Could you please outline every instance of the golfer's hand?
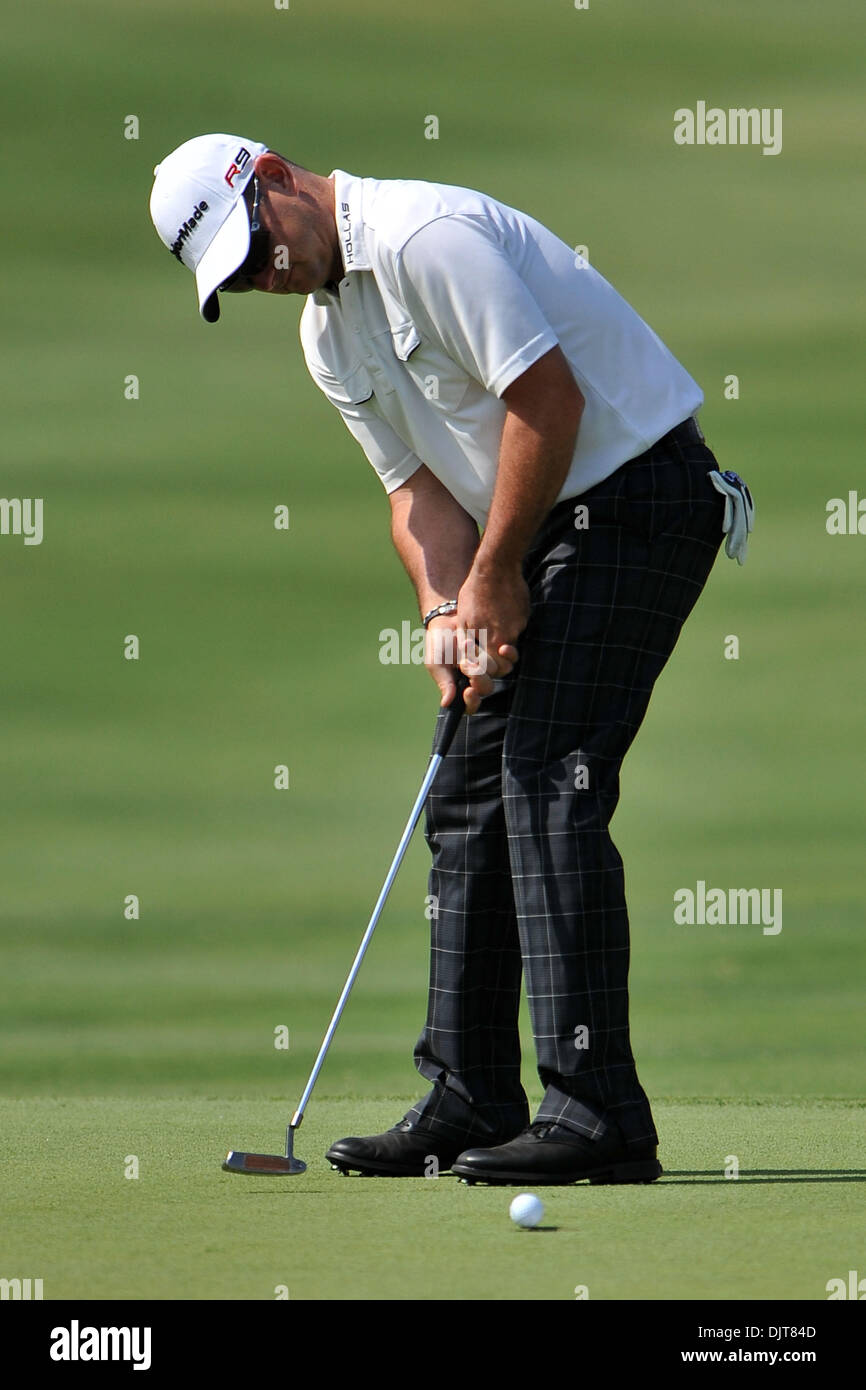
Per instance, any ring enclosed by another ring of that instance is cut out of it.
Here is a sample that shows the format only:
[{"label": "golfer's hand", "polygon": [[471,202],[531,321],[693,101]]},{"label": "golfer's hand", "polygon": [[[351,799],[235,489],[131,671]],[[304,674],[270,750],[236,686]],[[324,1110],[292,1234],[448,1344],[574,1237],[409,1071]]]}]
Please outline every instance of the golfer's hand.
[{"label": "golfer's hand", "polygon": [[440,707],[447,707],[454,698],[456,691],[455,669],[460,658],[461,650],[458,643],[457,630],[457,613],[435,617],[427,626],[425,638],[425,666],[441,693]]},{"label": "golfer's hand", "polygon": [[494,680],[509,674],[519,658],[516,640],[527,625],[531,609],[529,591],[520,566],[478,573],[472,568],[458,594],[457,614],[437,616],[428,626],[425,647],[425,665],[442,692],[441,707],[448,707],[456,692],[454,666],[459,666],[470,682],[463,696],[467,714],[476,713],[483,698],[493,692]]},{"label": "golfer's hand", "polygon": [[463,697],[468,714],[477,712],[483,698],[494,690],[494,680],[510,673],[519,657],[516,641],[528,622],[530,611],[529,592],[521,571],[496,577],[478,577],[471,571],[458,595],[457,638],[461,651],[460,668],[471,681]]},{"label": "golfer's hand", "polygon": [[476,713],[483,697],[493,691],[493,670],[497,677],[509,674],[518,658],[517,648],[505,643],[495,659],[475,643],[472,637],[460,628],[456,615],[442,615],[432,620],[427,629],[425,644],[425,666],[441,692],[440,707],[450,706],[456,692],[455,672],[458,665],[471,679],[463,697],[467,713]]}]

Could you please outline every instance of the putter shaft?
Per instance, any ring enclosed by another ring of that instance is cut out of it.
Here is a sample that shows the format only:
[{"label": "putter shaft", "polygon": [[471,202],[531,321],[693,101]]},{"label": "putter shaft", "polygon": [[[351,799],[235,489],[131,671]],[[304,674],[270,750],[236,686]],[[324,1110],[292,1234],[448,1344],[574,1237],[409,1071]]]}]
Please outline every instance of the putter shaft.
[{"label": "putter shaft", "polygon": [[223,1165],[225,1171],[283,1175],[304,1172],[306,1165],[293,1154],[294,1131],[301,1126],[305,1110],[376,926],[419,818],[431,786],[447,753],[465,710],[463,695],[469,683],[468,678],[457,670],[457,692],[438,725],[427,769],[381,891],[353,962],[300,1101],[286,1130],[286,1150],[284,1159],[269,1156],[230,1151]]},{"label": "putter shaft", "polygon": [[429,790],[443,760],[443,754],[433,754],[383,886],[364,934],[324,1038],[303,1094],[291,1121],[287,1138],[287,1146],[291,1132],[300,1126],[307,1105],[365,954],[424,805]]}]

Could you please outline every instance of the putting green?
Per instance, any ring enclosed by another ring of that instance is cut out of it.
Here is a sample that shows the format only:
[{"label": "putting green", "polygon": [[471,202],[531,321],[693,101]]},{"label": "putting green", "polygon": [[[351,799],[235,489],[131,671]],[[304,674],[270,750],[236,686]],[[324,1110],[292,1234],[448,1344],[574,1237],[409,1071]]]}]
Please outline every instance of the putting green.
[{"label": "putting green", "polygon": [[[666,1176],[653,1186],[537,1188],[546,1208],[541,1230],[521,1232],[507,1217],[514,1188],[467,1187],[448,1174],[433,1180],[343,1178],[322,1157],[328,1143],[344,1134],[376,1132],[397,1120],[409,1101],[326,1100],[312,1105],[295,1144],[309,1171],[294,1179],[243,1178],[223,1173],[219,1164],[229,1146],[279,1152],[286,1116],[284,1104],[227,1098],[206,1100],[25,1100],[0,1102],[0,1121],[7,1145],[22,1161],[5,1166],[4,1270],[44,1281],[45,1299],[275,1299],[285,1286],[293,1300],[573,1300],[582,1285],[591,1300],[642,1299],[827,1299],[826,1283],[863,1263],[860,1218],[866,1169],[862,1109],[849,1103],[809,1100],[778,1104],[671,1102],[656,1107]],[[724,1177],[733,1155],[739,1160],[739,1179]],[[127,1178],[133,1157],[138,1159],[138,1178]]]}]

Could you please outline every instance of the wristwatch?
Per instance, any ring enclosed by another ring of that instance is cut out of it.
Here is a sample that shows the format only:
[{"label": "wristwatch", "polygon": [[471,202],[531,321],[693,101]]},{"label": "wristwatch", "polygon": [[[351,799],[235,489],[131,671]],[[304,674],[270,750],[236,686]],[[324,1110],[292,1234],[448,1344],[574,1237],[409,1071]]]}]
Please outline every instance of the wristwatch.
[{"label": "wristwatch", "polygon": [[438,616],[454,613],[457,609],[458,605],[457,599],[451,599],[430,610],[423,618],[423,625],[426,629],[431,621]]}]

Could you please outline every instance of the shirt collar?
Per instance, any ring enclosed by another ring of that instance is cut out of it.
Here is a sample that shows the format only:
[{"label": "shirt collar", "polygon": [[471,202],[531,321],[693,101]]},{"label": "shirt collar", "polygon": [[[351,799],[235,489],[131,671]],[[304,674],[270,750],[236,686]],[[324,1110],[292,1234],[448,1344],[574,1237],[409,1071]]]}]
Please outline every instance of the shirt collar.
[{"label": "shirt collar", "polygon": [[[359,270],[371,270],[371,265],[366,244],[365,226],[362,213],[362,191],[363,179],[336,168],[330,176],[334,178],[335,204],[335,217],[344,273],[348,275]],[[334,302],[334,295],[324,288],[313,292],[312,299],[318,304],[329,305]]]}]

